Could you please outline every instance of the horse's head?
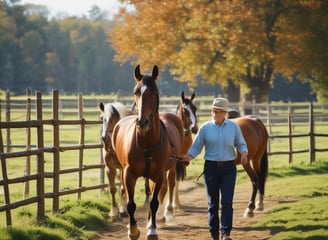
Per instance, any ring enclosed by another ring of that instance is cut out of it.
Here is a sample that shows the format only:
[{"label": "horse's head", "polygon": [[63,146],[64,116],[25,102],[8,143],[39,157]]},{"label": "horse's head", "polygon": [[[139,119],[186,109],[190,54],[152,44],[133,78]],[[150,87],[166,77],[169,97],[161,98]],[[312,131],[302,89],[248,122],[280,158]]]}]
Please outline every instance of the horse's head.
[{"label": "horse's head", "polygon": [[111,148],[111,135],[113,131],[115,125],[120,119],[120,114],[118,111],[112,104],[108,103],[104,105],[101,101],[99,107],[101,113],[100,117],[102,121],[102,128],[101,139],[103,146],[103,148],[108,152]]},{"label": "horse's head", "polygon": [[134,90],[135,99],[137,115],[138,116],[136,122],[138,130],[144,133],[148,131],[151,127],[151,122],[156,113],[158,115],[159,101],[159,96],[158,89],[156,83],[157,78],[159,74],[158,66],[157,68],[156,64],[153,68],[151,75],[145,74],[144,75],[140,73],[140,64],[135,68],[135,72],[134,76],[136,83]]},{"label": "horse's head", "polygon": [[177,108],[177,115],[182,119],[184,126],[186,132],[187,129],[187,132],[190,131],[195,134],[198,132],[197,116],[196,114],[197,108],[193,102],[194,96],[195,98],[195,93],[193,93],[189,99],[185,97],[184,92],[182,92],[181,95],[181,99],[179,104]]}]

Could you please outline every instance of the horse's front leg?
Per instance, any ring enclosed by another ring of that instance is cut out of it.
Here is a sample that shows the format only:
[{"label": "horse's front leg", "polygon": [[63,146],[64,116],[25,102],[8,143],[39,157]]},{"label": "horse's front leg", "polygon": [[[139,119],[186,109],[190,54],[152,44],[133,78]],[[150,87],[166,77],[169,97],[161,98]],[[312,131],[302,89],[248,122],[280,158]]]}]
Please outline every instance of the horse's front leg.
[{"label": "horse's front leg", "polygon": [[256,210],[261,211],[263,211],[264,207],[264,193],[263,195],[260,191],[259,195],[259,199],[257,203],[256,204]]},{"label": "horse's front leg", "polygon": [[160,191],[163,180],[163,174],[161,174],[158,178],[156,182],[154,184],[154,188],[151,202],[150,203],[149,221],[148,224],[147,228],[148,228],[147,236],[147,240],[157,240],[158,238],[158,236],[156,228],[156,214],[159,207],[159,202],[158,198],[159,192]]},{"label": "horse's front leg", "polygon": [[249,177],[251,181],[252,185],[252,192],[250,201],[247,207],[243,216],[246,217],[253,217],[254,215],[255,205],[255,201],[258,189],[258,180],[257,175],[253,169],[251,167],[249,163],[248,163],[244,165],[243,166]]},{"label": "horse's front leg", "polygon": [[136,240],[138,239],[140,235],[140,231],[137,225],[137,222],[134,215],[136,210],[136,205],[134,201],[134,196],[136,181],[135,177],[133,177],[133,174],[129,173],[128,169],[125,169],[124,178],[123,177],[125,187],[127,191],[128,198],[127,209],[129,216],[128,235],[129,239],[132,240]]},{"label": "horse's front leg", "polygon": [[126,211],[127,199],[126,193],[125,189],[123,185],[122,174],[122,169],[120,172],[120,199],[119,214],[120,218],[124,218],[128,217],[128,215]]},{"label": "horse's front leg", "polygon": [[[167,173],[163,174],[163,179],[160,190],[158,196],[159,204],[159,208],[157,216],[157,221],[160,222],[165,223],[165,203],[166,195],[168,191],[168,186]],[[151,187],[154,189],[154,186]]]},{"label": "horse's front leg", "polygon": [[111,209],[109,215],[110,217],[114,219],[118,217],[118,212],[119,212],[115,196],[117,189],[115,185],[116,171],[116,169],[115,168],[111,168],[107,166],[106,166],[105,170],[109,183],[109,189],[111,196]]}]

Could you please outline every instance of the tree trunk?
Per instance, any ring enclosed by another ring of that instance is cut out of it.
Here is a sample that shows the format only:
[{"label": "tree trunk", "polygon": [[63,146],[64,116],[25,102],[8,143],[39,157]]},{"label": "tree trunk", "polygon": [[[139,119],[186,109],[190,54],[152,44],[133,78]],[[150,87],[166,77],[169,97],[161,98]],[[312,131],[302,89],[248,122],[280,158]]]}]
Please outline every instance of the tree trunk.
[{"label": "tree trunk", "polygon": [[229,99],[229,102],[239,102],[240,100],[240,87],[239,85],[235,85],[233,81],[230,78],[228,81],[228,85],[222,89],[227,96],[228,101]]},{"label": "tree trunk", "polygon": [[254,114],[251,107],[248,107],[254,102],[259,103],[268,102],[268,98],[271,87],[271,81],[273,70],[273,66],[270,61],[266,63],[261,63],[260,65],[254,66],[248,65],[246,75],[246,91],[244,92],[242,97],[245,105],[244,114]]}]

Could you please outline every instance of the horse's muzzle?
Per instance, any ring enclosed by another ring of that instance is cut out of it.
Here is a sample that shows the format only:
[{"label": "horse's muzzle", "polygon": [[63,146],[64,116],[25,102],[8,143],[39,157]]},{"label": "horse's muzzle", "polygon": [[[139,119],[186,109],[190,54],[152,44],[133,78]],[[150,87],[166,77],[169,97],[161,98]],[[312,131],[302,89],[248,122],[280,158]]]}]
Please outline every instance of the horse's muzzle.
[{"label": "horse's muzzle", "polygon": [[101,138],[102,144],[105,144],[108,140],[108,136],[102,136]]},{"label": "horse's muzzle", "polygon": [[194,127],[192,127],[191,130],[192,133],[195,134],[198,132],[198,127],[196,126]]},{"label": "horse's muzzle", "polygon": [[110,147],[110,146],[109,142],[110,140],[108,136],[108,135],[104,137],[101,137],[101,141],[104,149],[107,151],[109,151]]},{"label": "horse's muzzle", "polygon": [[136,125],[137,125],[139,129],[147,129],[149,127],[150,123],[149,119],[148,118],[146,119],[136,119]]}]

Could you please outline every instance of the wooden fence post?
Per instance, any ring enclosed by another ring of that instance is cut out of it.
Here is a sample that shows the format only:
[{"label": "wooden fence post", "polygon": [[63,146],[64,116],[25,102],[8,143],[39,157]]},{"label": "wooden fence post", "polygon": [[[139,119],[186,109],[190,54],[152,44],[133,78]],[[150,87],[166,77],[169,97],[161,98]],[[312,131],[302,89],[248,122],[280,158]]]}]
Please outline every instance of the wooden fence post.
[{"label": "wooden fence post", "polygon": [[37,214],[37,218],[38,222],[44,221],[45,213],[45,179],[44,158],[44,136],[43,138],[44,131],[42,119],[42,104],[41,93],[37,91],[36,101],[37,115],[37,119],[39,123],[37,127],[37,148],[40,152],[37,155],[37,175],[38,173],[37,182],[37,195],[39,199],[38,202]]},{"label": "wooden fence post", "polygon": [[256,102],[255,95],[253,95],[252,98],[252,111],[251,109],[252,113],[250,114],[254,115],[257,115],[256,108],[255,109]]},{"label": "wooden fence post", "polygon": [[[80,147],[79,150],[79,154],[78,159],[79,157],[79,169],[78,176],[79,174],[78,181],[78,187],[81,188],[82,186],[83,165],[83,161],[84,151],[83,147],[85,142],[85,127],[83,115],[83,99],[82,94],[79,94],[78,97],[78,117],[80,121],[81,119],[80,130],[80,138],[79,143]],[[81,198],[81,193],[79,190],[78,195],[78,200],[82,199]]]},{"label": "wooden fence post", "polygon": [[[10,122],[10,92],[8,89],[6,92],[6,121],[9,122]],[[10,152],[11,150],[11,137],[10,132],[11,134],[11,129],[9,128],[7,128],[6,133],[7,131],[6,142],[7,148],[7,152]]]},{"label": "wooden fence post", "polygon": [[[0,157],[1,162],[1,166],[3,182],[4,196],[5,200],[5,204],[8,206],[10,203],[10,195],[8,183],[8,176],[7,171],[6,158],[3,153],[4,153],[2,133],[1,127],[0,129],[0,153],[1,159]],[[12,224],[11,213],[11,209],[8,207],[5,209],[6,213],[6,222],[7,226],[13,225]]]},{"label": "wooden fence post", "polygon": [[[103,167],[100,169],[99,184],[104,184],[105,182],[105,170]],[[103,152],[102,146],[99,150],[100,150],[100,165],[104,165]],[[102,144],[101,138],[102,130],[102,125],[101,123],[100,132],[99,143]],[[102,187],[100,190],[101,193],[105,191],[104,187],[103,189]]]},{"label": "wooden fence post", "polygon": [[293,161],[293,152],[292,135],[292,125],[291,110],[289,106],[288,111],[289,111],[288,116],[288,133],[289,137],[288,135],[289,143],[289,163],[292,163]]},{"label": "wooden fence post", "polygon": [[310,144],[309,150],[310,158],[310,163],[314,162],[315,160],[315,145],[314,128],[314,123],[313,108],[313,104],[314,103],[310,102],[309,107],[309,134],[310,140],[309,138]]},{"label": "wooden fence post", "polygon": [[54,150],[53,155],[53,194],[54,194],[52,211],[57,212],[59,208],[59,181],[60,173],[59,175],[60,165],[60,150],[59,129],[59,91],[54,89],[52,93],[53,97],[52,101],[53,127],[53,146]]},{"label": "wooden fence post", "polygon": [[[272,108],[271,104],[267,103],[266,107],[267,111],[267,128],[269,136],[270,136],[272,131],[271,124],[271,122]],[[268,147],[268,152],[271,152],[271,138],[269,138],[268,140],[267,149]]]},{"label": "wooden fence post", "polygon": [[[30,95],[31,97],[31,90],[29,89],[27,89],[27,97],[26,116],[26,121],[30,121],[31,119],[31,100]],[[26,151],[29,151],[31,148],[31,131],[30,127],[27,127],[26,130],[27,140],[26,147]],[[26,157],[25,166],[24,176],[29,176],[30,174],[30,155],[27,155]],[[24,192],[23,194],[24,198],[29,195],[29,190],[30,190],[29,186],[29,181],[25,181],[24,184]]]}]

